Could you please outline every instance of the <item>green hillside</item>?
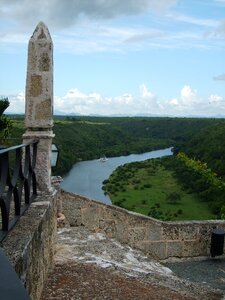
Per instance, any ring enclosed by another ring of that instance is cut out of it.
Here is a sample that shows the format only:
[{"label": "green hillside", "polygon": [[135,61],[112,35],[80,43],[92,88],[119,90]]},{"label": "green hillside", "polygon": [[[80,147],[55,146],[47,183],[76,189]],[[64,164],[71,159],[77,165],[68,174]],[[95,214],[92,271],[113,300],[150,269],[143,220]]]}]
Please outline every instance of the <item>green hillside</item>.
[{"label": "green hillside", "polygon": [[[170,134],[170,138],[174,140],[175,150],[175,154],[179,154],[173,157],[160,159],[160,164],[158,161],[158,168],[149,167],[151,163],[153,167],[157,160],[148,161],[118,168],[104,185],[104,189],[110,196],[113,203],[131,210],[145,214],[165,220],[179,220],[220,218],[225,216],[225,127],[225,121],[220,119],[218,123],[213,123],[213,120],[205,120],[205,123],[201,123],[201,120],[185,120],[187,123],[182,120],[178,119],[176,124],[177,130],[173,126],[173,121],[164,119],[162,122],[167,129],[159,131],[159,136],[166,134]],[[129,167],[132,171],[132,166],[136,167],[135,172],[128,172],[128,175],[119,176],[121,173],[125,173]],[[122,178],[126,178],[127,181],[121,183]],[[176,197],[180,200],[174,203]],[[155,129],[152,127],[151,132],[153,133]],[[180,126],[183,125],[183,132]],[[180,131],[183,134],[179,137]]]},{"label": "green hillside", "polygon": [[194,220],[215,219],[217,216],[211,209],[207,202],[201,200],[197,192],[191,192],[184,188],[174,174],[174,170],[166,167],[171,158],[164,158],[162,159],[152,159],[145,161],[126,164],[117,168],[108,179],[103,182],[103,189],[110,197],[113,204],[139,213],[163,220]]},{"label": "green hillside", "polygon": [[185,152],[189,157],[195,158],[207,163],[210,168],[220,176],[225,177],[225,121],[219,123],[200,130],[191,138],[177,148],[176,150]]}]

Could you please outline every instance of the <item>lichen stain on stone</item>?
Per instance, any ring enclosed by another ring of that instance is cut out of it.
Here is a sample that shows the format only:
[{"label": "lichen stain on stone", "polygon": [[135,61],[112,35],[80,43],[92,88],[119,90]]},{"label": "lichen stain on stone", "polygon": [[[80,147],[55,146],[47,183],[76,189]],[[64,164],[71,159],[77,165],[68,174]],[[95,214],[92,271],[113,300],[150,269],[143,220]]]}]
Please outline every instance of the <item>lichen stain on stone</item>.
[{"label": "lichen stain on stone", "polygon": [[42,77],[39,75],[31,75],[30,86],[29,92],[30,96],[36,97],[42,94]]},{"label": "lichen stain on stone", "polygon": [[41,33],[39,34],[38,39],[47,39],[47,38],[45,34],[43,29],[41,29]]},{"label": "lichen stain on stone", "polygon": [[30,101],[28,104],[28,114],[26,116],[27,121],[28,120],[32,120],[32,116],[33,106],[33,101]]},{"label": "lichen stain on stone", "polygon": [[42,49],[47,49],[48,45],[48,42],[40,40],[42,41],[38,42],[38,44],[37,44],[39,49],[44,48]]},{"label": "lichen stain on stone", "polygon": [[32,42],[29,46],[29,53],[33,54],[31,55],[30,56],[30,62],[29,60],[30,68],[34,70],[36,69],[36,67],[37,58],[35,46]]},{"label": "lichen stain on stone", "polygon": [[51,99],[49,98],[36,105],[35,118],[35,120],[47,120],[51,119],[52,113],[51,103]]},{"label": "lichen stain on stone", "polygon": [[50,59],[48,53],[43,53],[40,58],[39,63],[39,70],[42,71],[49,71],[50,67]]}]

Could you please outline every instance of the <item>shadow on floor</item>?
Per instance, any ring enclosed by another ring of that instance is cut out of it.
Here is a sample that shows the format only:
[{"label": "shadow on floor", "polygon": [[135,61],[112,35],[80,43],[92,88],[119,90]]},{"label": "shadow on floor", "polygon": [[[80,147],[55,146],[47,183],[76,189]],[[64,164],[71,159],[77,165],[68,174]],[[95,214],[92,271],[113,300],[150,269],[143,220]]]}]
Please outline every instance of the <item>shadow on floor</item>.
[{"label": "shadow on floor", "polygon": [[207,286],[225,291],[225,258],[213,258],[205,260],[197,261],[190,261],[182,262],[166,263],[165,265],[171,269],[175,274],[184,279]]}]

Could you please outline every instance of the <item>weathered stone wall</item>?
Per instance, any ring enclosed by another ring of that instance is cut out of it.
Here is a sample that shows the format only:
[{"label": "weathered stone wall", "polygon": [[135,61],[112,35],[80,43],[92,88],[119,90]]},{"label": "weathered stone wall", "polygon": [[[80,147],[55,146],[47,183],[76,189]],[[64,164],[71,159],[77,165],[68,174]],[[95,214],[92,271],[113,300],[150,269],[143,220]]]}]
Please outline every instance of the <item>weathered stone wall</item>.
[{"label": "weathered stone wall", "polygon": [[97,201],[93,201],[83,197],[62,191],[61,197],[63,204],[63,211],[70,226],[85,226],[92,230],[105,233],[110,237],[115,238],[121,242],[142,250],[150,256],[156,259],[162,260],[174,257],[180,258],[206,256],[210,256],[211,231],[215,228],[221,228],[225,229],[225,221],[196,221],[174,222],[164,222],[135,213],[126,210],[115,206],[106,205]]},{"label": "weathered stone wall", "polygon": [[2,243],[2,247],[4,251],[33,300],[38,300],[40,297],[44,281],[45,281],[49,270],[53,265],[53,258],[55,251],[56,223],[56,207],[57,195],[56,193],[51,196],[45,197],[38,197],[31,205],[24,215],[10,232]]}]

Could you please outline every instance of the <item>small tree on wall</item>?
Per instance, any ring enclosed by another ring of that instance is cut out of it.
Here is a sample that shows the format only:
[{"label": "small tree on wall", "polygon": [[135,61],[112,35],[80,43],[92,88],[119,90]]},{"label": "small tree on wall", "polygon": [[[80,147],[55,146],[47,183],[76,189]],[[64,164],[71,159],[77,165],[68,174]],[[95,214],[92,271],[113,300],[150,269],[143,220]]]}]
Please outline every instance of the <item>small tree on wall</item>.
[{"label": "small tree on wall", "polygon": [[4,115],[4,111],[8,108],[9,104],[8,98],[2,98],[4,99],[0,99],[0,142],[1,144],[5,143],[5,139],[8,137],[10,130],[12,126],[12,124],[11,120]]}]

